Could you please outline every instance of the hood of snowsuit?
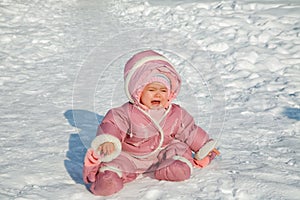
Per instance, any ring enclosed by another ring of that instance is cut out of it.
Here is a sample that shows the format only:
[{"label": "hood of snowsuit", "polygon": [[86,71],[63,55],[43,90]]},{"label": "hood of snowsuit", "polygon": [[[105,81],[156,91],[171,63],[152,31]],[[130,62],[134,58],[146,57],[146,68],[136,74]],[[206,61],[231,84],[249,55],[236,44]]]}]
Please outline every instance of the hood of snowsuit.
[{"label": "hood of snowsuit", "polygon": [[168,59],[162,55],[152,50],[148,50],[146,51],[140,52],[132,56],[125,65],[124,74],[125,91],[128,98],[130,102],[139,106],[140,106],[140,97],[142,92],[144,88],[149,82],[151,78],[157,74],[162,74],[166,76],[170,81],[171,86],[169,93],[169,101],[168,106],[173,99],[177,96],[180,90],[181,80],[180,76],[175,69]]}]

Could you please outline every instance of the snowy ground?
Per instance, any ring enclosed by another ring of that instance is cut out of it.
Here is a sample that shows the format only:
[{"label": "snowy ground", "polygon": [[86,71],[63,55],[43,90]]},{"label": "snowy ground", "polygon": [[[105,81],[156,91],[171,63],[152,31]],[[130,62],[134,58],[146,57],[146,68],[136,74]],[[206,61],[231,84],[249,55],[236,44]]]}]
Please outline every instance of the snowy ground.
[{"label": "snowy ground", "polygon": [[[0,105],[1,118],[0,147],[0,199],[152,199],[299,199],[300,193],[300,135],[300,2],[296,0],[259,1],[251,0],[242,1],[232,0],[217,1],[175,0],[152,0],[144,1],[124,0],[105,2],[94,0],[62,0],[30,1],[0,0],[0,7],[0,86],[1,90]],[[99,121],[109,108],[123,103],[125,99],[122,88],[122,66],[132,53],[145,48],[153,48],[165,53],[177,66],[185,81],[178,101],[194,115],[198,123],[215,138],[219,138],[219,147],[222,154],[208,167],[202,170],[195,169],[190,180],[181,183],[161,182],[148,178],[142,178],[126,185],[123,191],[110,197],[96,197],[89,193],[82,181],[81,175],[83,156]]]}]

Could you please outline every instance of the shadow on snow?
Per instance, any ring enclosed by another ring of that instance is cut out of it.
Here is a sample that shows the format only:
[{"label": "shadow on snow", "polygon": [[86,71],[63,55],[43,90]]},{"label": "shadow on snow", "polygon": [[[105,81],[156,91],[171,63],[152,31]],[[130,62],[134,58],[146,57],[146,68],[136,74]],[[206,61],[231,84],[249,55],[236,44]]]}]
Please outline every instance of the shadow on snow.
[{"label": "shadow on snow", "polygon": [[84,157],[86,152],[89,147],[89,142],[95,137],[97,128],[100,122],[102,121],[103,117],[93,112],[88,111],[84,110],[68,110],[63,114],[68,121],[71,126],[78,128],[78,133],[74,133],[70,134],[69,141],[69,148],[66,154],[67,158],[64,162],[65,167],[71,178],[77,183],[85,185],[84,181],[83,183],[82,174]]},{"label": "shadow on snow", "polygon": [[298,121],[300,120],[300,109],[298,108],[292,108],[286,107],[283,112],[284,115],[291,119],[294,119]]}]

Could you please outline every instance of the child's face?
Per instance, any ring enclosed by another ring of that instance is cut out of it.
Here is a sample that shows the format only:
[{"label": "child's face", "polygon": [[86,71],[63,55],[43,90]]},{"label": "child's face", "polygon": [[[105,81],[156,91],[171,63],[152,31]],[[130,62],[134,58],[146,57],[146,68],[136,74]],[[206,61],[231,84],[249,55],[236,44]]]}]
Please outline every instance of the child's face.
[{"label": "child's face", "polygon": [[161,83],[157,82],[154,82],[147,85],[146,85],[141,95],[141,99],[140,100],[142,104],[146,106],[150,109],[162,107],[165,107],[168,101],[168,90],[166,86]]}]

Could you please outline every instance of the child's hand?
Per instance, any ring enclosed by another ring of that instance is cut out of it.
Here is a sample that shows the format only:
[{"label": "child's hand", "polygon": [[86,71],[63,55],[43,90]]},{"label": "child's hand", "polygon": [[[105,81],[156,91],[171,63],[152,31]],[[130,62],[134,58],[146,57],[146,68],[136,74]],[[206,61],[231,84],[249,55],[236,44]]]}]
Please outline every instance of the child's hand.
[{"label": "child's hand", "polygon": [[91,149],[88,149],[85,156],[84,163],[86,166],[90,166],[99,164],[100,160],[99,161],[99,156],[95,153],[93,149],[89,148]]},{"label": "child's hand", "polygon": [[101,156],[103,154],[106,155],[110,155],[115,149],[114,144],[110,142],[106,142],[102,144],[98,147],[98,153],[99,151]]},{"label": "child's hand", "polygon": [[95,182],[96,178],[96,175],[98,171],[99,167],[99,165],[101,161],[95,151],[91,148],[87,150],[84,160],[83,173],[83,179],[85,183],[88,183]]}]

